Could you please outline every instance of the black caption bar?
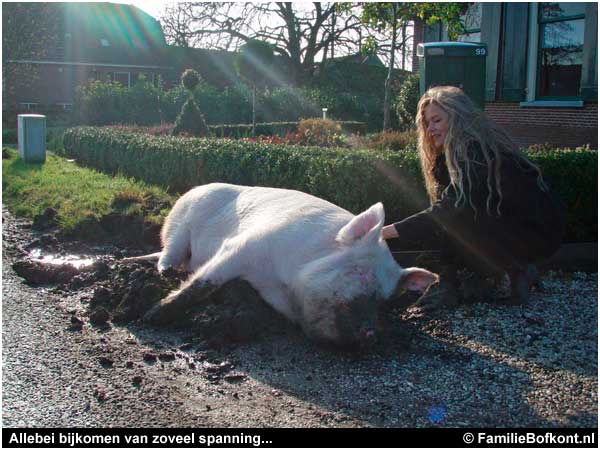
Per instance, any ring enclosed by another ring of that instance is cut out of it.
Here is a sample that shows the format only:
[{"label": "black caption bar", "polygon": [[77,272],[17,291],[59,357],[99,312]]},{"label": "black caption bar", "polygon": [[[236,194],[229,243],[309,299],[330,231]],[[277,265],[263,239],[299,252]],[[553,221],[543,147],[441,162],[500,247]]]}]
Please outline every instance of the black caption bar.
[{"label": "black caption bar", "polygon": [[4,448],[86,448],[90,447],[101,448],[145,447],[208,448],[232,447],[251,448],[268,447],[291,448],[312,448],[319,447],[342,448],[385,447],[400,448],[404,447],[419,448],[427,447],[450,448],[518,447],[585,448],[598,448],[598,428],[524,429],[338,429],[123,429],[109,428],[101,429],[65,428],[43,429],[3,428],[2,441]]}]

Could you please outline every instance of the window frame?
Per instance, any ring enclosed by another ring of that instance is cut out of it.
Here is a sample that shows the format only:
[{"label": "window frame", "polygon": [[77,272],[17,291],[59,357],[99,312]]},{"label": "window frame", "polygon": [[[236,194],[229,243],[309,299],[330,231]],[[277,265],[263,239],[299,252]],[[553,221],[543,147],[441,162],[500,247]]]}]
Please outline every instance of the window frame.
[{"label": "window frame", "polygon": [[118,82],[122,84],[121,82],[117,80],[117,75],[122,75],[126,74],[127,76],[127,85],[123,85],[123,87],[131,88],[131,72],[119,72],[115,71],[111,73],[113,74],[113,82]]},{"label": "window frame", "polygon": [[[482,17],[483,13],[481,4],[479,2],[479,15],[480,13],[479,22],[479,28],[465,28],[464,33],[459,36],[457,40],[461,42],[474,42],[481,43],[481,25]],[[478,4],[478,2],[471,2],[474,3],[469,5],[465,13],[461,18],[464,24],[468,13],[468,9],[473,6]],[[479,39],[477,40],[469,39],[470,35],[474,34],[479,34]]]},{"label": "window frame", "polygon": [[[534,100],[545,101],[558,101],[562,100],[567,101],[576,101],[582,99],[580,89],[577,95],[568,96],[546,95],[541,95],[539,92],[542,72],[541,67],[542,53],[541,48],[543,25],[547,24],[577,20],[583,20],[584,31],[585,33],[585,14],[568,15],[558,18],[546,19],[542,19],[542,12],[541,3],[535,3],[537,11],[535,11],[534,19],[537,24],[537,36],[535,48],[536,56],[536,73],[534,93]],[[579,84],[581,89],[581,78]]]}]

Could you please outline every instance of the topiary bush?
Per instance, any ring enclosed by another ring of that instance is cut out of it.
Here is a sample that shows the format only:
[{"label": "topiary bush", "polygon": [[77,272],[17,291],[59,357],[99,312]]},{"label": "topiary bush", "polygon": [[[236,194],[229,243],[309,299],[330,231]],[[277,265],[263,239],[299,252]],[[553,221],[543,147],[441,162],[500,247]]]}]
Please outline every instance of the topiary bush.
[{"label": "topiary bush", "polygon": [[188,69],[183,72],[181,79],[182,85],[189,91],[189,98],[184,104],[178,117],[177,117],[173,131],[173,135],[176,136],[184,133],[199,137],[209,136],[210,132],[203,115],[197,105],[193,95],[193,91],[200,81],[200,77],[196,71],[192,69]]},{"label": "topiary bush", "polygon": [[182,85],[188,90],[193,92],[196,87],[200,81],[200,77],[198,73],[193,69],[186,69],[182,74],[181,79]]},{"label": "topiary bush", "polygon": [[175,136],[182,134],[187,134],[198,137],[204,137],[209,135],[210,133],[203,116],[194,99],[191,96],[184,104],[180,114],[177,118],[173,130],[172,135]]}]

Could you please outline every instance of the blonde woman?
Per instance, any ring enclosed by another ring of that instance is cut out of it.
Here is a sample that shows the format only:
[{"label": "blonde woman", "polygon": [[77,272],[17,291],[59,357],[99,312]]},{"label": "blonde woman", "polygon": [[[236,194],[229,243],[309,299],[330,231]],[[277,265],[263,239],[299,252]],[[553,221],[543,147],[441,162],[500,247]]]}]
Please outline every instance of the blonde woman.
[{"label": "blonde woman", "polygon": [[457,267],[464,266],[478,275],[481,283],[488,277],[508,272],[511,284],[511,299],[519,303],[525,303],[538,276],[535,264],[551,256],[561,244],[565,228],[564,204],[549,188],[543,178],[539,168],[523,155],[504,131],[486,117],[460,89],[449,85],[430,88],[419,101],[416,121],[418,130],[420,163],[431,205],[428,209],[383,228],[383,239],[400,237],[405,242],[430,240],[435,235],[442,235],[445,248],[444,254],[452,256],[451,270],[442,271],[440,283],[423,296],[420,303],[426,306],[454,303],[458,294],[455,273]]}]

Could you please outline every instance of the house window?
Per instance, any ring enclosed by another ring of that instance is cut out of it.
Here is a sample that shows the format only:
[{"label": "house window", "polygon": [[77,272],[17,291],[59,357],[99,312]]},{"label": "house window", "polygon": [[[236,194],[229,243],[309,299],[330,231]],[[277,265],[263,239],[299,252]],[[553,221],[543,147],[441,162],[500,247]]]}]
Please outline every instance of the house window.
[{"label": "house window", "polygon": [[470,3],[465,13],[461,18],[465,28],[465,33],[458,36],[458,41],[469,42],[481,42],[481,29],[482,9],[482,5],[481,1],[476,3]]},{"label": "house window", "polygon": [[120,83],[125,87],[130,87],[131,83],[131,76],[129,72],[114,72],[114,76],[113,80]]},{"label": "house window", "polygon": [[583,58],[584,28],[585,3],[560,3],[540,3],[538,10],[538,22],[539,26],[538,49],[537,98],[542,99],[554,99],[577,98],[579,94]]},{"label": "house window", "polygon": [[57,109],[59,109],[65,111],[72,111],[73,107],[73,104],[68,102],[57,102],[56,105]]},{"label": "house window", "polygon": [[39,103],[31,102],[22,102],[18,105],[23,109],[28,111],[32,111],[35,110],[39,107]]}]

